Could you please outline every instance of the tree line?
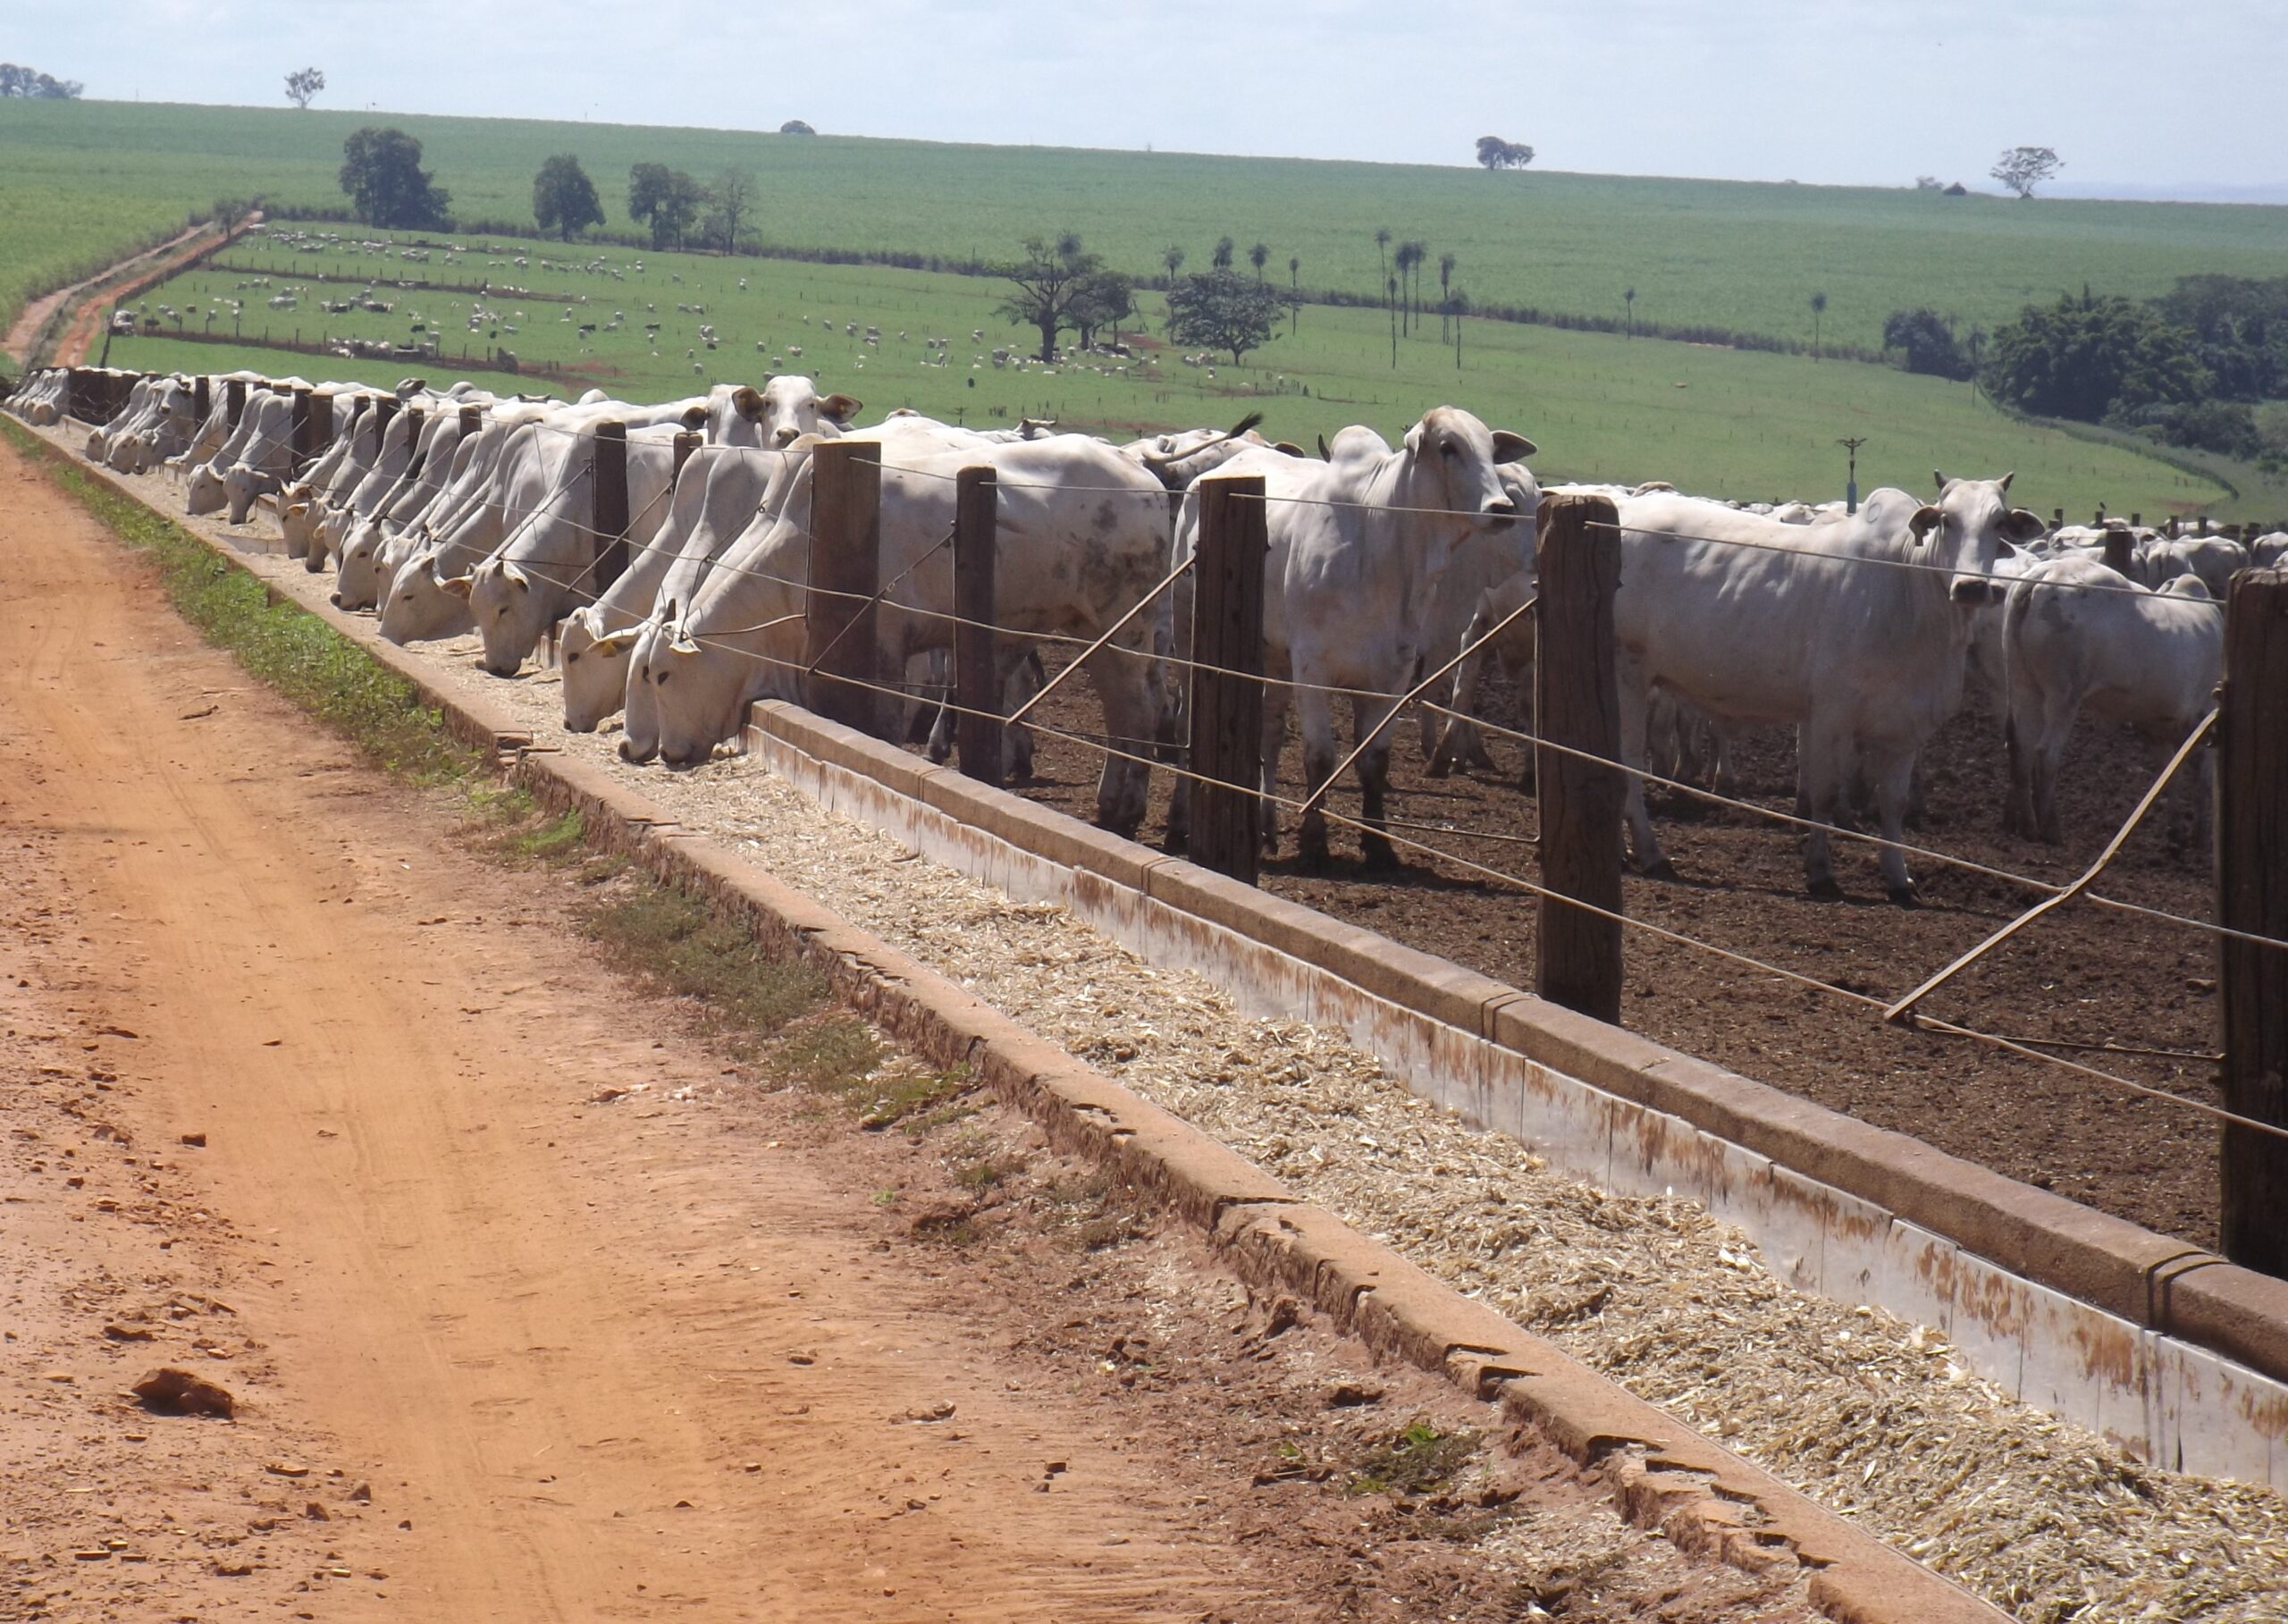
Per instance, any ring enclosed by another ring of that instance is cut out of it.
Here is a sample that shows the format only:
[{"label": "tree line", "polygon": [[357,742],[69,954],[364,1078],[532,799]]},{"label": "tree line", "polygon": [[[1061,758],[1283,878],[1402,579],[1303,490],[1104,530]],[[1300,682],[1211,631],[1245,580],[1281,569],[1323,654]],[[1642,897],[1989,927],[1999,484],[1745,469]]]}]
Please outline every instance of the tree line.
[{"label": "tree line", "polygon": [[14,97],[67,100],[80,98],[84,89],[81,81],[58,80],[48,73],[13,63],[0,63],[0,97]]}]

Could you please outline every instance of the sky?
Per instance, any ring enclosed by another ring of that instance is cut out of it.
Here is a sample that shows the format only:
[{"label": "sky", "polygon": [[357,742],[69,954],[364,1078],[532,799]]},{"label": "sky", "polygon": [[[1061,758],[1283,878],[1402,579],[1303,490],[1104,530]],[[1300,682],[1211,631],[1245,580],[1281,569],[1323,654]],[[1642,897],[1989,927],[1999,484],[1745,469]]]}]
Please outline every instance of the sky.
[{"label": "sky", "polygon": [[2020,144],[2052,146],[2066,159],[2061,189],[2206,197],[2253,189],[2288,199],[2288,150],[2276,106],[2288,55],[2288,0],[1928,0],[1914,6],[1855,0],[1546,0],[1543,3],[1193,0],[1102,4],[872,0],[862,5],[563,0],[531,6],[416,0],[0,0],[0,57],[84,82],[91,97],[282,105],[282,75],[307,63],[326,72],[325,107],[763,129],[801,117],[826,133],[1465,164],[1485,133],[1535,146],[1540,168],[1901,186],[1925,173],[1980,187],[1999,150]]}]

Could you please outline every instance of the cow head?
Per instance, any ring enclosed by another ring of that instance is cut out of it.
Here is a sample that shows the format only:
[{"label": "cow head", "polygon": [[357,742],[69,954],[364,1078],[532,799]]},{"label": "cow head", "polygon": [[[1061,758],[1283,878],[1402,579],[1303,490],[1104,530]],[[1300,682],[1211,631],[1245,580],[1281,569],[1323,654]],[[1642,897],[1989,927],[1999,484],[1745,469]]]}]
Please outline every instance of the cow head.
[{"label": "cow head", "polygon": [[736,435],[736,442],[770,449],[786,449],[804,434],[838,435],[860,409],[862,402],[840,392],[820,397],[812,378],[797,374],[773,376],[761,391],[744,385],[732,391],[731,405],[738,418],[749,427]]},{"label": "cow head", "polygon": [[1443,509],[1491,529],[1514,523],[1518,516],[1517,504],[1497,473],[1500,464],[1521,462],[1536,451],[1533,442],[1511,432],[1491,430],[1479,418],[1459,408],[1445,406],[1432,408],[1405,435],[1405,448],[1411,466],[1407,502],[1415,507]]},{"label": "cow head", "polygon": [[469,610],[484,648],[481,662],[492,675],[515,677],[553,616],[555,595],[545,580],[536,578],[514,560],[488,558],[473,571],[467,593]]},{"label": "cow head", "polygon": [[568,731],[592,733],[626,703],[631,656],[643,638],[644,622],[609,634],[603,628],[603,613],[593,604],[576,609],[565,621],[560,634],[559,662],[562,677],[564,724]]},{"label": "cow head", "polygon": [[187,513],[192,517],[201,517],[223,510],[230,498],[222,475],[210,463],[199,465],[190,475],[187,497]]},{"label": "cow head", "polygon": [[1266,443],[1256,429],[1263,418],[1260,412],[1249,414],[1229,430],[1200,429],[1154,435],[1123,448],[1123,452],[1156,475],[1171,491],[1187,490],[1191,484],[1250,447]]},{"label": "cow head", "polygon": [[445,577],[437,573],[435,555],[422,552],[406,560],[397,569],[381,607],[378,631],[384,639],[400,644],[455,635],[470,627],[468,600],[472,583],[469,576]]},{"label": "cow head", "polygon": [[2006,495],[2015,475],[2006,473],[1998,480],[1951,479],[1938,474],[1939,501],[1919,508],[1908,520],[1915,561],[1948,571],[1947,595],[1956,605],[1970,610],[1998,601],[2005,587],[1995,576],[1995,567],[2005,545],[2040,539],[2045,528],[2039,517],[2025,509],[2009,508]]}]

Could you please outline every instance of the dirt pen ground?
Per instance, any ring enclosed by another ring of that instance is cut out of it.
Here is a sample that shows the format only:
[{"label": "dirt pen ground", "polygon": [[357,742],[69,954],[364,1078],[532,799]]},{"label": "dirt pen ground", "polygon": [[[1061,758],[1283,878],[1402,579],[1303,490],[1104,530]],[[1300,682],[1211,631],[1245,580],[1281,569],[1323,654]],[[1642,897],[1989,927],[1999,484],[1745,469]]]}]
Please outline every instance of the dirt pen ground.
[{"label": "dirt pen ground", "polygon": [[[780,1049],[735,1061],[695,1035],[687,1011],[638,995],[575,930],[585,901],[625,881],[596,868],[501,865],[471,846],[463,805],[383,780],[172,617],[147,571],[12,450],[0,449],[0,595],[11,605],[11,658],[0,667],[0,1619],[837,1620],[1518,1618],[1536,1603],[1576,1619],[1798,1620],[1802,1603],[1629,1529],[1554,1456],[1503,1456],[1469,1430],[1485,1413],[1426,1376],[1367,1367],[1357,1350],[1240,1288],[1192,1244],[973,1095],[906,1132],[871,1132]],[[184,1367],[235,1395],[235,1422],[150,1414],[122,1391],[159,1366]]]},{"label": "dirt pen ground", "polygon": [[[2209,1249],[2217,1242],[2216,1127],[2208,1116],[1962,1039],[1884,1026],[1872,1010],[1638,930],[1626,934],[1623,1024],[1664,1043],[2013,1176]],[[1796,829],[1679,794],[1654,791],[1655,823],[1682,881],[1624,880],[1628,916],[1872,997],[1897,997],[2040,899],[2040,893],[1924,859],[1910,860],[1927,905],[1905,911],[1885,900],[1872,845],[1838,841],[1837,869],[1846,899],[1822,903],[1806,896]],[[1930,1003],[1930,1014],[2002,1036],[2215,1053],[2217,1039],[2214,938],[2205,932],[2078,904],[2058,911],[1959,978]],[[2076,877],[2124,820],[2158,769],[2137,741],[2110,726],[2084,720],[2066,762],[2060,796],[2068,841],[2056,851],[2000,834],[1998,815],[2006,776],[1998,727],[1973,706],[1943,730],[1925,757],[1927,811],[1912,843],[2057,885]],[[1523,988],[1533,986],[1536,899],[1520,889],[1408,849],[1403,873],[1367,873],[1356,861],[1356,835],[1336,826],[1333,867],[1318,876],[1298,870],[1291,814],[1263,888]],[[1535,806],[1516,788],[1526,746],[1490,736],[1501,771],[1430,780],[1410,719],[1393,751],[1392,817],[1445,828],[1394,832],[1485,868],[1539,879],[1532,846],[1452,830],[1531,837]],[[2200,920],[2214,916],[2206,864],[2170,854],[2158,808],[2097,888],[2118,898]],[[1083,818],[1092,814],[1098,753],[1043,734],[1037,740],[1037,782],[1010,787]],[[1740,800],[1793,810],[1793,735],[1770,728],[1748,735],[1737,753]],[[2213,1063],[2069,1050],[2071,1057],[2210,1104],[2221,1103]],[[1094,735],[1103,721],[1083,677],[1043,706],[1048,727]],[[1482,690],[1481,712],[1503,726],[1522,728],[1530,699],[1494,673]],[[1170,783],[1160,772],[1142,839],[1161,837]],[[1300,800],[1300,749],[1291,737],[1283,761],[1283,794]],[[1338,814],[1358,815],[1354,779],[1329,801]]]}]

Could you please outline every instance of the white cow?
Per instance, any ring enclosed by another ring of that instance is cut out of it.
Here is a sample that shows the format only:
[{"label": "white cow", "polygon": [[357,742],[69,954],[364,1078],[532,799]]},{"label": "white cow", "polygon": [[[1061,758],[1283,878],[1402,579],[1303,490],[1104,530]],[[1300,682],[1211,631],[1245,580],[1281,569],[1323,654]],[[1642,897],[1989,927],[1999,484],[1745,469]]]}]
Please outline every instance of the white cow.
[{"label": "white cow", "polygon": [[[1623,503],[1621,578],[1614,607],[1624,758],[1632,768],[1644,764],[1652,697],[1665,690],[1722,722],[1793,725],[1798,728],[1799,807],[1821,823],[1834,823],[1856,774],[1872,789],[1885,841],[1880,866],[1892,900],[1911,905],[1917,895],[1898,846],[1917,753],[1960,703],[1973,611],[1997,593],[1991,571],[2005,542],[2035,540],[2044,528],[2036,515],[2006,506],[2007,475],[1998,481],[1946,480],[1935,506],[1888,488],[1872,492],[1855,517],[1826,525],[1792,526],[1666,493]],[[1631,774],[1626,813],[1639,867],[1654,875],[1673,875],[1645,810],[1642,779]],[[1828,831],[1814,828],[1805,843],[1806,882],[1813,896],[1838,896]]]},{"label": "white cow", "polygon": [[[2003,817],[2006,831],[2056,844],[2062,837],[2057,798],[2058,770],[2075,721],[2083,710],[2133,728],[2164,757],[2212,709],[2222,670],[2224,615],[2197,575],[2177,576],[2158,592],[2146,590],[2095,560],[2071,556],[2047,561],[2010,588],[2005,632],[2011,786]],[[2191,799],[2197,839],[2201,802],[2197,790],[2189,798],[2180,791],[2179,811]]]},{"label": "white cow", "polygon": [[[950,548],[956,475],[965,466],[990,466],[997,472],[997,622],[1012,632],[998,650],[1005,679],[1027,655],[1030,632],[1092,638],[1106,632],[1156,585],[1167,567],[1166,492],[1157,479],[1112,448],[1070,434],[1017,443],[981,443],[895,460],[886,447],[881,483],[879,568],[891,585],[877,613],[883,670],[901,670],[911,655],[951,645],[952,568]],[[719,562],[676,625],[649,624],[635,651],[628,728],[621,755],[647,760],[652,747],[670,764],[692,764],[737,732],[746,703],[764,695],[795,696],[799,686],[812,482],[808,467],[796,476],[777,524],[747,536]],[[1148,747],[1157,708],[1151,673],[1152,615],[1137,615],[1088,663],[1110,735]],[[1097,818],[1116,832],[1131,833],[1144,816],[1147,768],[1125,754],[1108,757],[1098,788]],[[651,718],[641,730],[635,696],[648,689]]]},{"label": "white cow", "polygon": [[841,391],[820,397],[813,380],[797,374],[771,376],[761,391],[747,385],[718,385],[707,398],[709,442],[763,448],[785,448],[806,434],[832,438],[841,434],[862,407],[859,400]]},{"label": "white cow", "polygon": [[241,419],[213,459],[190,472],[186,510],[196,517],[228,508],[228,523],[243,525],[254,500],[266,489],[274,491],[290,470],[294,383],[282,383],[269,387],[249,386]]},{"label": "white cow", "polygon": [[[1495,431],[1458,407],[1436,407],[1426,414],[1395,450],[1371,429],[1353,425],[1334,437],[1328,462],[1292,458],[1274,450],[1248,450],[1223,465],[1224,475],[1261,475],[1266,484],[1267,540],[1264,664],[1266,682],[1261,774],[1266,840],[1277,838],[1273,797],[1291,694],[1302,728],[1306,783],[1325,786],[1337,765],[1333,715],[1335,690],[1357,690],[1350,705],[1357,738],[1370,740],[1356,768],[1364,791],[1362,854],[1369,866],[1392,866],[1396,856],[1383,829],[1389,747],[1385,727],[1419,664],[1440,582],[1456,550],[1471,532],[1516,519],[1518,505],[1496,469],[1533,454],[1533,443],[1509,431]],[[1316,805],[1301,819],[1298,849],[1307,865],[1325,864],[1328,852],[1325,814]],[[1174,557],[1188,558],[1196,547],[1200,504],[1195,485],[1179,516]],[[1189,800],[1182,786],[1171,818],[1171,837],[1183,834]]]}]

